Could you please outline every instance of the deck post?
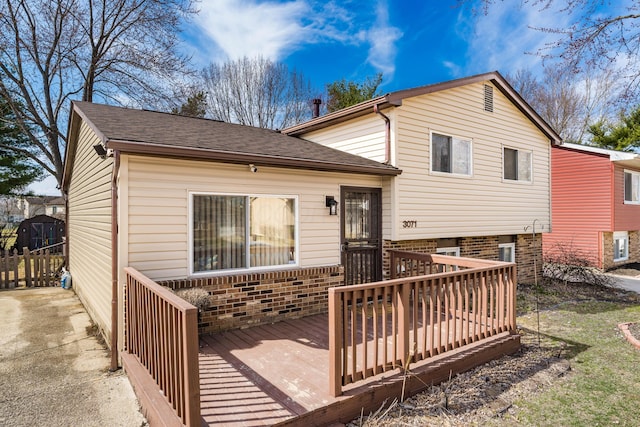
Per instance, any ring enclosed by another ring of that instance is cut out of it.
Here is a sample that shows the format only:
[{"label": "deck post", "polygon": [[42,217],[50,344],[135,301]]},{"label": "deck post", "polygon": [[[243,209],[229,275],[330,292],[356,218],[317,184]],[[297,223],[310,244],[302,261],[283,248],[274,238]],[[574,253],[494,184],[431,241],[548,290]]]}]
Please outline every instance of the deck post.
[{"label": "deck post", "polygon": [[341,335],[343,330],[341,313],[342,314],[341,304],[338,303],[335,288],[328,288],[329,336],[329,376],[330,388],[329,392],[331,396],[336,397],[342,394],[342,364],[341,352],[344,350],[341,344],[343,340]]},{"label": "deck post", "polygon": [[185,382],[185,388],[189,397],[186,402],[185,415],[185,425],[195,427],[201,425],[200,412],[200,395],[199,372],[199,339],[197,327],[198,323],[197,317],[198,313],[197,308],[193,308],[185,310],[185,319],[182,332],[185,337],[184,361],[188,362],[183,365]]},{"label": "deck post", "polygon": [[410,333],[409,317],[410,311],[410,295],[411,283],[404,283],[400,286],[398,298],[398,350],[400,354],[396,356],[396,360],[399,359],[402,364],[402,368],[405,369],[412,361],[409,352],[410,343],[409,339]]},{"label": "deck post", "polygon": [[517,268],[515,262],[511,267],[511,273],[510,280],[508,284],[509,302],[509,330],[512,332],[516,330],[516,323],[517,325],[516,316],[516,295],[515,295],[517,279]]}]

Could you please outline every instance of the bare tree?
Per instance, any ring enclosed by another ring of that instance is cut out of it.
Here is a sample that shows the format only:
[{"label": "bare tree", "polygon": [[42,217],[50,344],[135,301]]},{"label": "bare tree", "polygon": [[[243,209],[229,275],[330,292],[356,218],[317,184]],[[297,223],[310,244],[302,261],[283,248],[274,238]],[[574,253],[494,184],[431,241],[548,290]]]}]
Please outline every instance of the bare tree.
[{"label": "bare tree", "polygon": [[523,97],[541,116],[548,123],[567,141],[582,142],[590,125],[604,117],[614,114],[613,100],[617,99],[615,88],[614,72],[601,72],[597,73],[598,78],[594,77],[594,72],[590,71],[578,74],[574,74],[563,68],[548,64],[540,81],[528,70],[518,70],[513,76],[507,75],[507,79]]},{"label": "bare tree", "polygon": [[66,117],[70,99],[98,100],[114,103],[148,103],[150,99],[161,99],[169,93],[166,87],[170,80],[187,70],[186,59],[177,54],[179,24],[192,10],[190,0],[0,0],[0,95],[10,106],[16,118],[16,125],[29,137],[33,150],[12,146],[0,147],[29,156],[61,183],[63,171],[63,155],[66,144]]},{"label": "bare tree", "polygon": [[[601,0],[522,0],[523,7],[532,7],[542,11],[555,7],[557,12],[569,15],[571,24],[564,28],[544,27],[535,29],[540,31],[558,35],[557,39],[538,50],[537,54],[546,59],[560,60],[571,73],[576,73],[592,70],[610,71],[614,69],[625,70],[621,75],[626,83],[624,98],[635,97],[640,85],[640,57],[637,53],[640,49],[640,25],[639,0],[633,0],[623,7],[619,8],[609,7],[611,3]],[[484,14],[491,14],[491,6],[505,0],[481,0],[481,9]],[[458,0],[458,4],[469,3],[471,0]]]},{"label": "bare tree", "polygon": [[309,117],[311,113],[310,104],[313,92],[310,82],[300,73],[289,70],[287,66],[261,57],[251,58],[245,57],[240,59],[222,64],[213,63],[203,70],[202,75],[208,95],[208,113],[213,119],[270,129],[282,129],[300,122]]}]

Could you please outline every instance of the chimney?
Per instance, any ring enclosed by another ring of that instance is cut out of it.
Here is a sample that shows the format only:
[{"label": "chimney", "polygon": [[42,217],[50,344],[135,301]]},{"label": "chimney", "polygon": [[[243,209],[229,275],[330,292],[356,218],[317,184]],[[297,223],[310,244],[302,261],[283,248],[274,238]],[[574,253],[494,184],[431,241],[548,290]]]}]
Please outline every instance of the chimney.
[{"label": "chimney", "polygon": [[312,100],[313,105],[312,118],[313,119],[319,117],[320,113],[320,106],[322,102],[323,101],[319,98],[316,98]]}]

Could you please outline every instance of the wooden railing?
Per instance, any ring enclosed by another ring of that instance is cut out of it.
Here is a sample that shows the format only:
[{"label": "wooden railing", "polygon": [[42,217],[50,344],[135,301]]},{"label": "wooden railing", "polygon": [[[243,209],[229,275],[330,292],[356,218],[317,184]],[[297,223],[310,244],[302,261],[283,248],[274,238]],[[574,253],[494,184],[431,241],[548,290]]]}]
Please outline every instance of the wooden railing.
[{"label": "wooden railing", "polygon": [[497,262],[439,255],[415,254],[408,252],[391,252],[391,280],[368,284],[329,288],[329,300],[330,392],[335,396],[342,394],[342,386],[397,368],[407,368],[410,364],[478,341],[506,331],[515,332],[515,288],[516,268],[514,263]]},{"label": "wooden railing", "polygon": [[17,250],[12,251],[0,251],[0,289],[9,289],[21,286],[32,287],[42,287],[55,286],[59,285],[61,269],[65,262],[65,257],[63,253],[63,242],[40,249],[30,251],[28,248],[24,248],[21,255]]},{"label": "wooden railing", "polygon": [[[198,354],[199,346],[197,327],[197,308],[178,297],[166,288],[159,285],[133,268],[125,268],[127,283],[125,294],[126,306],[125,332],[126,336],[126,355],[132,355],[158,388],[147,392],[151,395],[150,404],[155,406],[156,396],[161,393],[181,423],[187,426],[199,426],[201,422]],[[135,369],[128,356],[125,369]]]}]

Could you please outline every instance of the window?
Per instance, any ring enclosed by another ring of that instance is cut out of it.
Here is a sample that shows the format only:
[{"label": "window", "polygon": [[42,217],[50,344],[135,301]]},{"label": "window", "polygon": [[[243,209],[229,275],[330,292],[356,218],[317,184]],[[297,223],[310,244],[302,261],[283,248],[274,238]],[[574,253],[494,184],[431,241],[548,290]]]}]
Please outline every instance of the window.
[{"label": "window", "polygon": [[499,260],[506,262],[515,262],[515,243],[502,243],[498,245],[499,255]]},{"label": "window", "polygon": [[614,252],[613,257],[613,261],[623,261],[628,259],[629,255],[628,251],[629,245],[628,232],[616,232],[613,234]]},{"label": "window", "polygon": [[530,182],[532,177],[532,153],[529,151],[518,150],[505,147],[503,149],[503,175],[505,180],[513,180]]},{"label": "window", "polygon": [[[436,254],[451,256],[460,257],[460,249],[457,245],[457,239],[439,239],[436,250]],[[456,271],[459,269],[456,265],[441,264],[438,269],[439,272]]]},{"label": "window", "polygon": [[289,265],[296,263],[297,242],[296,223],[296,199],[292,197],[210,195],[206,194],[192,194],[192,268],[194,273],[203,272]]},{"label": "window", "polygon": [[459,139],[454,137],[433,133],[431,134],[431,170],[434,172],[440,172],[465,175],[471,175],[471,141]]},{"label": "window", "polygon": [[625,203],[633,203],[640,204],[640,172],[624,171],[624,189]]}]

